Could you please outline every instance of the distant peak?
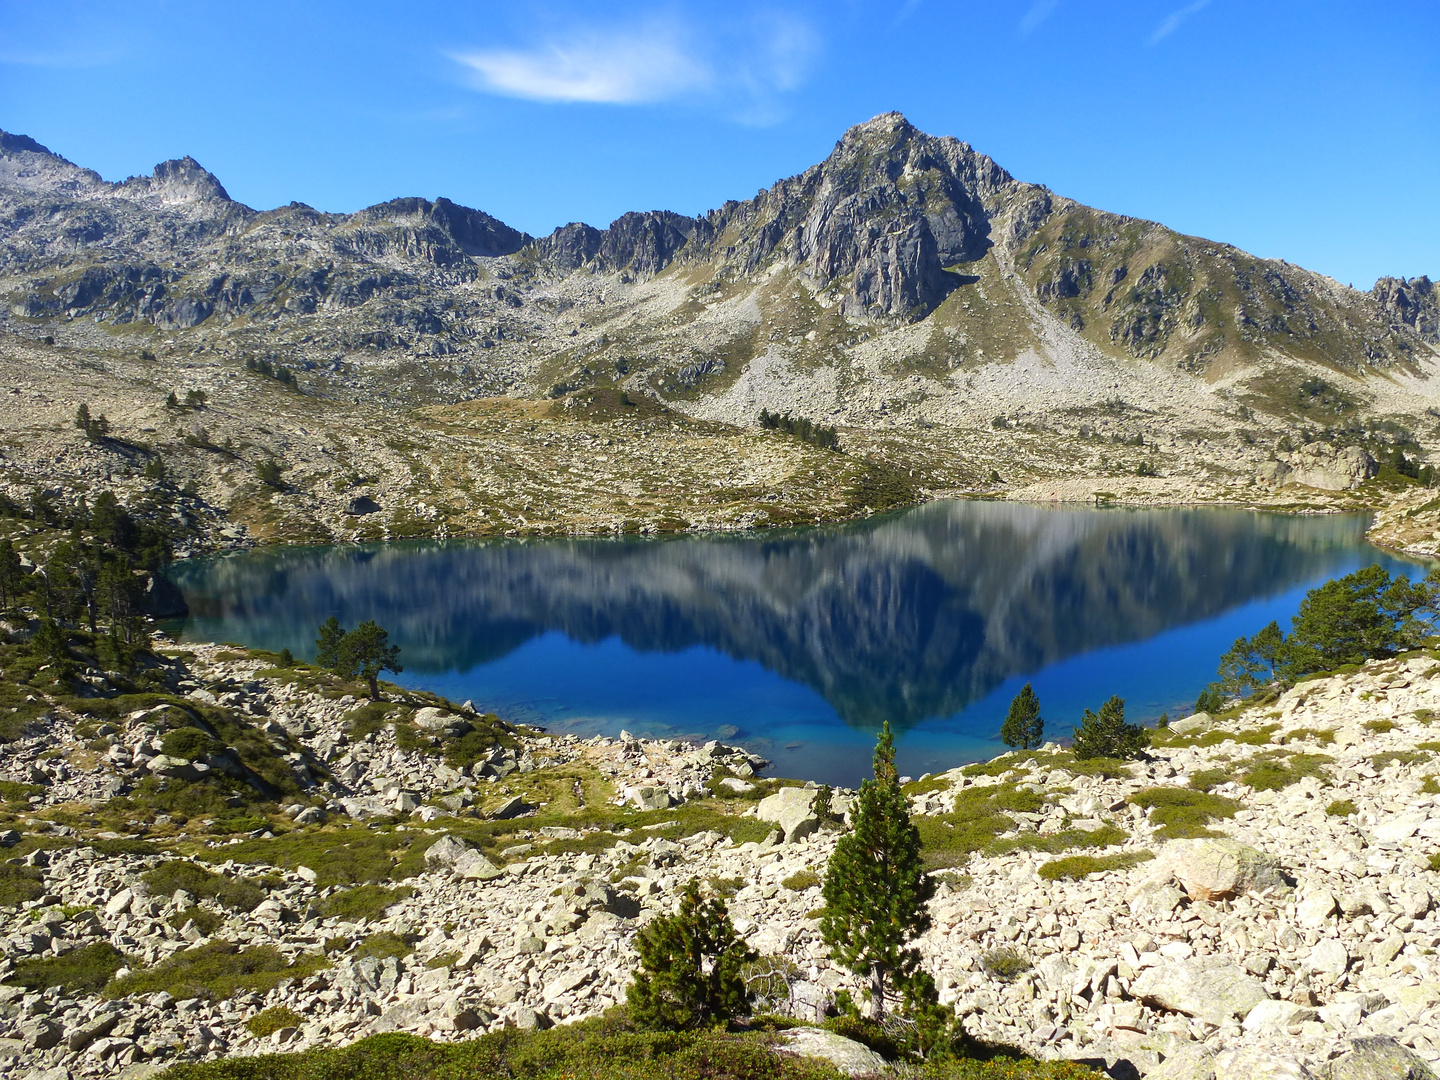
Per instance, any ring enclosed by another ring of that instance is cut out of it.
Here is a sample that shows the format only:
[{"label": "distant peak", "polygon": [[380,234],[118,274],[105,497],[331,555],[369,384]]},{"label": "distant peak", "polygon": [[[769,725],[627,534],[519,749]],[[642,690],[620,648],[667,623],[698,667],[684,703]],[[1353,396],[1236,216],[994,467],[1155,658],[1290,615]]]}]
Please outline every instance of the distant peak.
[{"label": "distant peak", "polygon": [[218,179],[189,155],[178,159],[172,159],[157,164],[149,177],[131,177],[118,186],[122,193],[141,196],[156,196],[165,204],[189,203],[200,201],[231,201],[228,193]]},{"label": "distant peak", "polygon": [[22,134],[13,134],[0,130],[0,150],[11,152],[28,152],[46,155],[52,157],[59,157],[47,148],[30,137]]}]

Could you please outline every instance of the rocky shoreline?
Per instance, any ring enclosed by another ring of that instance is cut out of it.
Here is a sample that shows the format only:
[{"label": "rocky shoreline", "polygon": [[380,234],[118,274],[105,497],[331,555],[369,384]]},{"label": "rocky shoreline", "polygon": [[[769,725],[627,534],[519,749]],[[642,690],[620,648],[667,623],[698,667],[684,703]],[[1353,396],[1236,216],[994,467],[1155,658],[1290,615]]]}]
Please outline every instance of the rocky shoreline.
[{"label": "rocky shoreline", "polygon": [[[160,991],[118,998],[0,986],[0,1058],[10,1076],[142,1076],[173,1061],[343,1044],[375,1032],[401,1030],[450,1041],[502,1026],[541,1027],[594,1015],[621,1001],[634,963],[633,936],[692,876],[727,895],[738,930],[783,973],[772,1006],[813,1022],[854,978],[828,962],[817,928],[818,884],[842,824],[814,814],[815,786],[756,787],[754,757],[720,744],[549,736],[521,730],[464,771],[397,744],[395,729],[353,735],[356,703],[307,689],[221,647],[198,646],[188,661],[191,699],[228,708],[289,739],[291,767],[315,796],[284,808],[294,830],[272,843],[357,823],[410,834],[422,859],[388,908],[363,921],[322,914],[342,886],[322,883],[324,864],[226,862],[224,847],[251,839],[203,840],[204,868],[225,878],[265,878],[265,899],[247,912],[187,894],[155,894],[143,876],[185,848],[183,835],[159,824],[127,838],[56,823],[56,810],[106,800],[147,772],[183,780],[188,763],[157,753],[143,714],[112,724],[105,753],[75,734],[75,717],[63,708],[0,758],[2,779],[38,787],[4,844],[45,836],[22,861],[41,876],[46,894],[2,915],[5,978],[28,958],[60,955],[105,940],[146,966],[215,939],[325,962],[268,990],[212,1001]],[[910,783],[911,808],[923,826],[988,793],[1029,793],[1037,809],[1015,810],[989,849],[968,852],[944,869],[922,950],[942,993],[974,1035],[1035,1054],[1101,1063],[1116,1077],[1317,1076],[1366,1039],[1390,1039],[1433,1065],[1440,1063],[1440,795],[1439,662],[1420,654],[1302,683],[1272,702],[1220,720],[1201,715],[1171,726],[1144,761],[1096,776],[1054,744]],[[555,778],[647,815],[673,807],[673,819],[606,831],[587,821],[583,799],[571,826],[537,821],[544,808],[516,796],[517,783]],[[444,734],[480,721],[465,707],[415,707],[406,730]],[[1215,798],[1184,838],[1156,791]],[[464,821],[509,821],[504,847],[486,854],[462,836]],[[297,1020],[256,1037],[246,1022],[283,1006]],[[1079,853],[1101,869],[1077,879],[1044,870]],[[143,837],[169,845],[167,854],[123,854],[113,843]],[[359,955],[378,934],[406,944],[393,955]],[[1104,844],[1048,850],[1046,840],[1084,833]],[[210,931],[170,916],[197,908],[209,912]],[[720,786],[726,815],[695,816]]]}]

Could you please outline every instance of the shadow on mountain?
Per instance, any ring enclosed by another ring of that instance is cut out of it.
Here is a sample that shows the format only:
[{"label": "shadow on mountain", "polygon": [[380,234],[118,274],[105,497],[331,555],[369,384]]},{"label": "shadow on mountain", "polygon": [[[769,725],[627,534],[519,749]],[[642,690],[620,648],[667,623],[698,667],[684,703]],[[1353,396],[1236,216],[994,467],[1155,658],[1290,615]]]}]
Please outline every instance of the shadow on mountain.
[{"label": "shadow on mountain", "polygon": [[957,712],[1007,679],[1087,651],[1141,640],[1317,578],[1347,560],[1362,543],[1365,523],[1360,517],[1293,517],[1222,511],[1064,511],[991,503],[939,503],[843,527],[751,536],[687,537],[661,541],[605,540],[427,543],[265,550],[176,565],[172,575],[191,607],[185,635],[312,654],[314,628],[332,613],[348,624],[373,617],[389,630],[410,673],[462,672],[504,656],[538,635],[557,631],[585,644],[615,637],[639,652],[671,652],[702,645],[817,689],[848,724],[870,729],[885,720],[901,726]]}]

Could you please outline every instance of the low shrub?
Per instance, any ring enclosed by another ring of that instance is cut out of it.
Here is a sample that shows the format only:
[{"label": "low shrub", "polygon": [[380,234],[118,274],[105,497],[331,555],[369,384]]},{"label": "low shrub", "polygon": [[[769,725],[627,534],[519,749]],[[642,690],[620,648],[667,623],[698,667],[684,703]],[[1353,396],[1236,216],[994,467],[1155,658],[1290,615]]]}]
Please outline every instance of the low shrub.
[{"label": "low shrub", "polygon": [[175,912],[169,917],[168,922],[174,929],[181,930],[189,923],[193,921],[201,934],[205,936],[210,936],[223,924],[224,920],[221,916],[214,912],[195,905],[191,905],[181,911]]},{"label": "low shrub", "polygon": [[1385,734],[1394,730],[1396,725],[1393,721],[1387,718],[1381,718],[1366,722],[1363,726],[1366,730],[1376,734]]},{"label": "low shrub", "polygon": [[245,1027],[256,1037],[265,1038],[284,1028],[290,1027],[299,1028],[304,1022],[303,1018],[287,1006],[273,1006],[262,1011],[246,1022]]},{"label": "low shrub", "polygon": [[27,901],[38,899],[44,894],[43,875],[39,870],[28,866],[5,863],[0,863],[0,907],[17,907]]},{"label": "low shrub", "polygon": [[1327,816],[1338,817],[1347,817],[1355,814],[1359,810],[1353,800],[1345,799],[1333,801],[1327,806],[1326,810]]},{"label": "low shrub", "polygon": [[63,987],[71,994],[99,992],[126,962],[124,955],[106,940],[72,950],[59,956],[36,957],[21,959],[6,981],[33,991],[41,991],[54,987]]},{"label": "low shrub", "polygon": [[380,959],[391,957],[399,958],[407,955],[413,951],[413,945],[403,937],[391,931],[381,931],[363,938],[354,951],[353,958],[373,957]]},{"label": "low shrub", "polygon": [[1217,787],[1234,779],[1233,773],[1228,770],[1220,769],[1206,769],[1198,771],[1192,775],[1189,781],[1189,787],[1199,792],[1208,792]]},{"label": "low shrub", "polygon": [[375,885],[363,885],[339,891],[319,901],[316,906],[323,917],[331,917],[353,922],[380,918],[388,907],[413,894],[413,888],[408,886],[391,888]]},{"label": "low shrub", "polygon": [[104,989],[105,995],[112,998],[166,991],[176,999],[197,998],[221,1000],[243,992],[265,993],[286,979],[305,977],[329,965],[321,956],[305,955],[291,963],[275,946],[265,945],[244,948],[225,940],[214,940],[203,945],[176,953],[152,967],[141,969],[114,980]]},{"label": "low shrub", "polygon": [[0,800],[7,803],[26,804],[31,796],[41,794],[44,789],[39,785],[9,781],[0,781]]},{"label": "low shrub", "polygon": [[1047,880],[1072,880],[1111,870],[1125,869],[1154,858],[1152,851],[1118,853],[1106,856],[1078,855],[1051,861],[1041,866],[1038,872],[1040,877]]},{"label": "low shrub", "polygon": [[208,871],[199,865],[185,860],[170,860],[145,873],[142,878],[153,894],[164,896],[183,890],[198,898],[212,898],[225,906],[248,912],[258,906],[266,898],[266,886],[274,883],[272,879],[231,878]]},{"label": "low shrub", "polygon": [[1191,837],[1202,837],[1215,835],[1206,827],[1211,820],[1233,817],[1242,805],[1235,800],[1209,793],[1174,787],[1157,787],[1142,790],[1131,796],[1128,802],[1151,811],[1149,820],[1159,828],[1159,836],[1166,840]]},{"label": "low shrub", "polygon": [[782,885],[787,889],[798,892],[822,885],[822,877],[809,869],[798,871],[782,880]]},{"label": "low shrub", "polygon": [[1329,775],[1323,766],[1334,763],[1334,759],[1326,755],[1312,754],[1298,754],[1288,755],[1276,754],[1257,755],[1251,759],[1250,766],[1241,776],[1241,781],[1257,790],[1281,790],[1307,777],[1327,779]]},{"label": "low shrub", "polygon": [[1000,981],[1011,981],[1032,968],[1031,961],[1021,952],[1011,947],[1002,947],[987,951],[981,958],[982,967],[987,975]]},{"label": "low shrub", "polygon": [[1370,760],[1372,765],[1378,772],[1395,765],[1408,765],[1428,760],[1431,754],[1421,751],[1394,751],[1380,753],[1373,755]]}]

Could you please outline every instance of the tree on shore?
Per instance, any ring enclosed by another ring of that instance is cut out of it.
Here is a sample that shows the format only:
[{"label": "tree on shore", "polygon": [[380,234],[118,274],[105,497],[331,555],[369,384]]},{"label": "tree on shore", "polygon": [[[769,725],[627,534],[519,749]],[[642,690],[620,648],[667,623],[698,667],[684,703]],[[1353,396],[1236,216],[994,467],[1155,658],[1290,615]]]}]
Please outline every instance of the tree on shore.
[{"label": "tree on shore", "polygon": [[1137,757],[1149,744],[1149,733],[1142,725],[1125,723],[1124,700],[1118,696],[1113,696],[1101,706],[1098,714],[1085,709],[1080,727],[1075,730],[1072,750],[1077,760],[1104,757],[1125,759]]},{"label": "tree on shore", "polygon": [[1041,715],[1038,696],[1034,692],[1031,684],[1027,682],[1011,703],[999,735],[1005,745],[1026,750],[1039,746],[1043,740],[1044,719]]},{"label": "tree on shore", "polygon": [[332,669],[345,678],[359,677],[366,682],[370,698],[375,701],[381,700],[378,682],[379,675],[385,671],[399,674],[403,669],[398,660],[400,647],[388,644],[388,633],[372,620],[361,623],[352,631],[344,631],[336,618],[332,616],[319,627],[316,643],[318,665]]},{"label": "tree on shore", "polygon": [[879,737],[874,756],[874,778],[864,781],[855,803],[853,831],[839,840],[828,866],[822,890],[825,905],[821,918],[821,932],[833,959],[870,980],[871,1006],[876,1019],[884,1017],[887,985],[902,993],[912,1010],[924,1009],[935,991],[933,981],[924,977],[914,941],[930,927],[926,905],[935,893],[935,883],[923,870],[920,834],[910,820],[907,803],[896,770],[893,738],[887,721]]}]

